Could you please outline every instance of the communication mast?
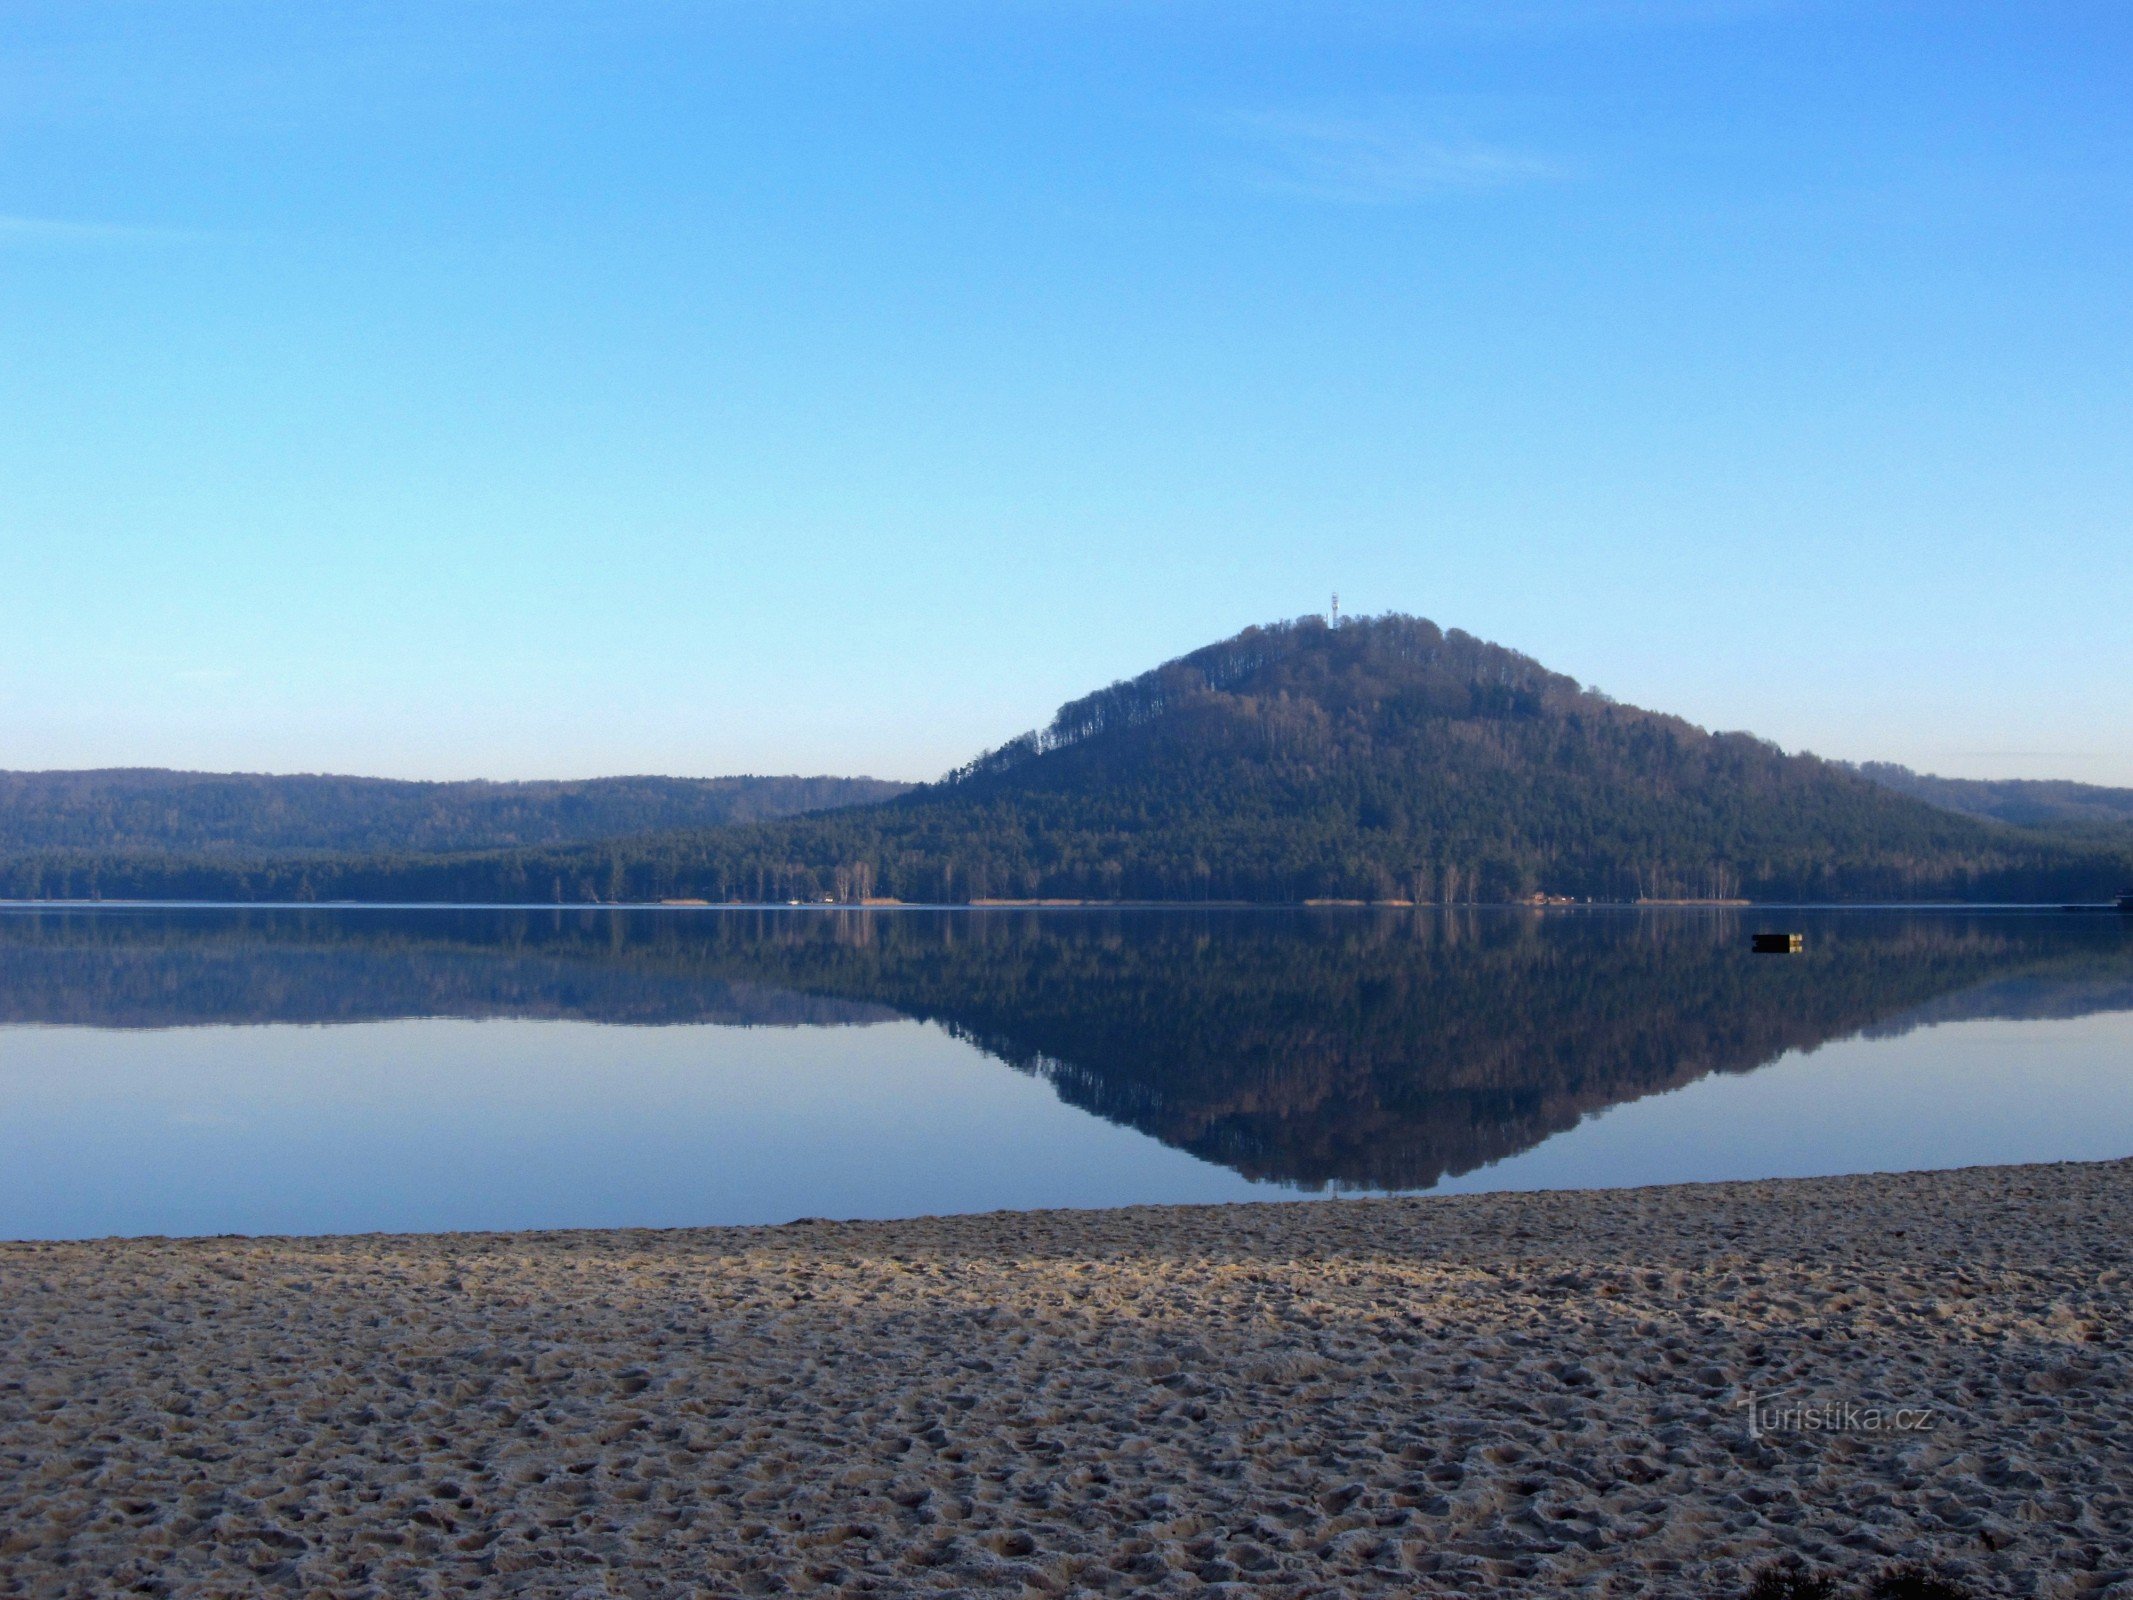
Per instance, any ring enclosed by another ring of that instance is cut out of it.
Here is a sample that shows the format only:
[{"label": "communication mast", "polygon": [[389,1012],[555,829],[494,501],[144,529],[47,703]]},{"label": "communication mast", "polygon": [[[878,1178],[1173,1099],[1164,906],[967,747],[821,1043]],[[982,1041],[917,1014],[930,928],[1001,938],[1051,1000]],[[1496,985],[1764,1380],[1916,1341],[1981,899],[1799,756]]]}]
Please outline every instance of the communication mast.
[{"label": "communication mast", "polygon": [[1339,598],[1337,591],[1332,593],[1329,615],[1329,626],[1337,628],[1339,621]]}]

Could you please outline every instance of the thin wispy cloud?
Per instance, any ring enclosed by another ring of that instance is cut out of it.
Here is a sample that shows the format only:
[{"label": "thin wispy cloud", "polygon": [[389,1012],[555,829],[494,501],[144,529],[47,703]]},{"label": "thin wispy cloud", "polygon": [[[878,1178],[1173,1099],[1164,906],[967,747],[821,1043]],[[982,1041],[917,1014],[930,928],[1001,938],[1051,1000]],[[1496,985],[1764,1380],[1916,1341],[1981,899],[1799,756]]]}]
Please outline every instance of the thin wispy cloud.
[{"label": "thin wispy cloud", "polygon": [[1560,165],[1529,151],[1447,135],[1398,117],[1325,116],[1275,113],[1233,117],[1227,131],[1250,152],[1243,176],[1254,188],[1332,203],[1351,205],[1400,205],[1453,194],[1481,192],[1558,179],[1565,175]]},{"label": "thin wispy cloud", "polygon": [[1428,18],[1440,24],[1501,31],[1557,33],[1632,28],[1722,26],[1797,9],[1796,0],[1469,0],[1431,8]]}]

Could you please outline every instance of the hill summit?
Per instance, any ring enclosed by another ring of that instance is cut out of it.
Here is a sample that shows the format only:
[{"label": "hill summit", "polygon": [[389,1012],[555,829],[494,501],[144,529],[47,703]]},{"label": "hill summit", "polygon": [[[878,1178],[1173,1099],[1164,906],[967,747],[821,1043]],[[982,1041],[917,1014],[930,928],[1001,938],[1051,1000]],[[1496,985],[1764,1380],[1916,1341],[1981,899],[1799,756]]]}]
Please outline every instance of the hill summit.
[{"label": "hill summit", "polygon": [[[1251,629],[1063,706],[1051,722],[896,802],[758,831],[760,846],[778,841],[801,877],[847,858],[879,891],[936,898],[1512,900],[1542,894],[1600,898],[1860,898],[2097,892],[2096,865],[2048,842],[1896,795],[1839,765],[1616,702],[1514,650],[1395,613],[1331,626],[1315,616]],[[736,834],[703,865],[739,867],[749,846]]]},{"label": "hill summit", "polygon": [[[964,901],[995,899],[1497,902],[1541,896],[1605,899],[2062,899],[2103,895],[2129,872],[2128,851],[1958,815],[1895,792],[1847,768],[1740,733],[1710,733],[1672,716],[1620,704],[1515,651],[1397,613],[1330,626],[1316,616],[1254,628],[1069,703],[1046,726],[979,756],[940,781],[883,802],[788,819],[546,848],[304,864],[301,878],[254,863],[247,892],[267,898],[851,900]],[[123,873],[102,892],[226,894],[226,868],[186,874],[173,862]]]}]

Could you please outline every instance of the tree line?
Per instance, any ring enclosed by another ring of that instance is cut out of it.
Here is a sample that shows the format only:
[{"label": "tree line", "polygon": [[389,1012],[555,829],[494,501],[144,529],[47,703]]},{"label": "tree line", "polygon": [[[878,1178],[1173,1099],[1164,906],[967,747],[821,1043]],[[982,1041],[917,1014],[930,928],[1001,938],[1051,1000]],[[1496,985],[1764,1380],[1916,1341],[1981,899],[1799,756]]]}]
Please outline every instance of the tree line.
[{"label": "tree line", "polygon": [[743,776],[696,779],[649,776],[524,782],[420,782],[328,775],[282,775],[113,769],[46,772],[0,772],[0,856],[75,855],[106,859],[161,855],[227,857],[431,854],[577,843],[646,833],[742,823],[891,798],[911,786],[866,778]]}]

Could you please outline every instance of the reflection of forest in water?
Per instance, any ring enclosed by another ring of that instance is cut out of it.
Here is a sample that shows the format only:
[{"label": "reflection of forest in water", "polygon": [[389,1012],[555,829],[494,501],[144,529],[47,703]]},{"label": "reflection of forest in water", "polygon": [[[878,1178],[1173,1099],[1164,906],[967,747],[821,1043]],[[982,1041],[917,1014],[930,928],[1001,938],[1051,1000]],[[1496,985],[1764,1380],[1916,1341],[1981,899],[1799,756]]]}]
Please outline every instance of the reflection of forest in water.
[{"label": "reflection of forest in water", "polygon": [[2133,931],[2121,917],[1942,912],[1788,914],[1810,934],[1805,955],[1755,959],[1745,947],[1761,913],[1271,912],[658,912],[114,909],[0,914],[0,1022],[151,1028],[215,1024],[356,1022],[401,1017],[519,1017],[631,1024],[854,1025],[907,1016],[936,1022],[1017,1068],[1041,1076],[1068,1102],[1258,1179],[1417,1188],[1518,1152],[1610,1105],[1851,1035],[1988,1016],[2053,1017],[2133,1008]]}]

